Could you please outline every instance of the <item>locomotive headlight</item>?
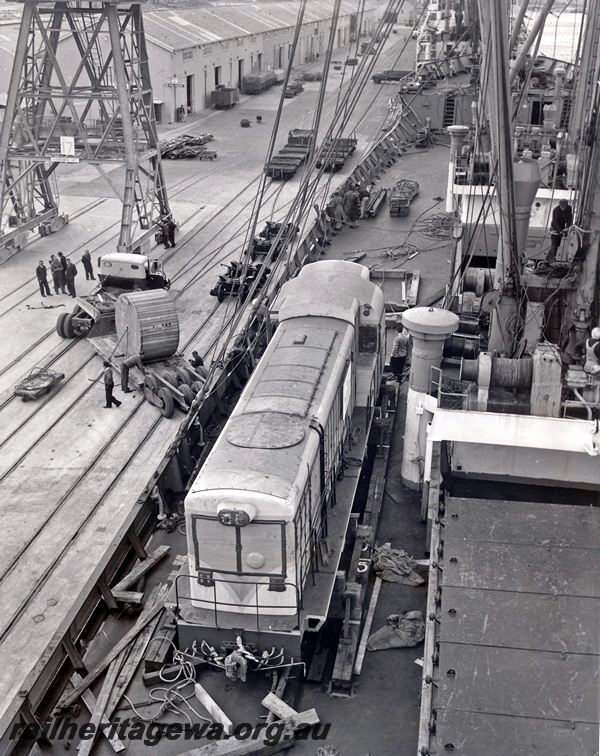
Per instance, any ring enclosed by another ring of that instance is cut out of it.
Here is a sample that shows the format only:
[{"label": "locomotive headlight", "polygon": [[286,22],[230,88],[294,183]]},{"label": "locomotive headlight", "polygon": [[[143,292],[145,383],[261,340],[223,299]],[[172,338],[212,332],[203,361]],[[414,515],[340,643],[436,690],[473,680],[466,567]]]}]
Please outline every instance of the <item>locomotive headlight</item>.
[{"label": "locomotive headlight", "polygon": [[254,518],[257,512],[256,507],[251,504],[230,504],[224,503],[217,506],[217,517],[220,524],[228,526],[232,526],[243,527],[248,525]]},{"label": "locomotive headlight", "polygon": [[251,569],[259,569],[263,567],[265,563],[265,559],[264,555],[258,552],[250,552],[246,557],[246,562]]}]

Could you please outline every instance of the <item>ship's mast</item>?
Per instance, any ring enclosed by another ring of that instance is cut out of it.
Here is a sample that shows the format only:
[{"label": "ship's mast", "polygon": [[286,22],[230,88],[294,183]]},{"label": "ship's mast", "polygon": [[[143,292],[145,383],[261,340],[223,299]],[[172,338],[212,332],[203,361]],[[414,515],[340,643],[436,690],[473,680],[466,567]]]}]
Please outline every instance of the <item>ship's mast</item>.
[{"label": "ship's mast", "polygon": [[509,43],[509,53],[512,54],[517,44],[522,25],[523,25],[524,18],[528,8],[529,0],[522,0],[516,16],[514,20]]},{"label": "ship's mast", "polygon": [[512,146],[512,132],[509,106],[510,100],[508,38],[507,28],[508,16],[505,0],[478,0],[481,23],[482,50],[485,63],[483,67],[488,69],[490,126],[492,143],[496,159],[495,181],[497,202],[499,211],[499,236],[497,260],[494,278],[494,286],[500,296],[493,314],[490,328],[489,349],[512,356],[515,345],[515,334],[513,326],[518,320],[518,296],[521,268],[517,253]]},{"label": "ship's mast", "polygon": [[574,99],[570,116],[569,131],[570,146],[568,152],[575,156],[575,169],[572,183],[581,189],[577,210],[577,219],[581,225],[589,225],[592,213],[599,210],[593,208],[597,182],[598,168],[598,142],[597,128],[600,103],[600,2],[593,2],[584,17],[580,49],[581,60],[577,84],[574,89]]},{"label": "ship's mast", "polygon": [[510,86],[514,83],[521,68],[532,46],[536,40],[544,25],[548,15],[554,3],[554,0],[547,0],[544,6],[539,12],[526,39],[521,48],[511,69],[509,80]]}]

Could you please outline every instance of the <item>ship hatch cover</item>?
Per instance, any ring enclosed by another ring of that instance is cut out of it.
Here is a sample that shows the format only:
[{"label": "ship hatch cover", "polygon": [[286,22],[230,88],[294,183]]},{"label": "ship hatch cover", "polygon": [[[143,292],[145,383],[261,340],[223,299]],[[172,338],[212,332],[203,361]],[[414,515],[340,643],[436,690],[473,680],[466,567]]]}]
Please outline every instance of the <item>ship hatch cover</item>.
[{"label": "ship hatch cover", "polygon": [[301,442],[306,434],[302,425],[296,418],[279,413],[262,413],[254,415],[246,415],[238,418],[227,434],[227,438],[230,443],[239,447],[267,449],[279,449],[293,446]]}]

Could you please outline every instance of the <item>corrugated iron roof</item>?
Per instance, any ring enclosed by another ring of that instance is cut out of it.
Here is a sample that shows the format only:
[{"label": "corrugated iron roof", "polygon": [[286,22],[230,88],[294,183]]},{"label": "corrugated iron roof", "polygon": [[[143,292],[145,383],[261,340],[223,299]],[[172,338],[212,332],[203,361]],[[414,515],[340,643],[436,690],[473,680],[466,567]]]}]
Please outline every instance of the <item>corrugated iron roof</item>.
[{"label": "corrugated iron roof", "polygon": [[[146,35],[149,40],[175,50],[286,28],[294,27],[298,18],[299,2],[287,3],[250,3],[241,5],[190,9],[163,10],[143,13]],[[333,0],[314,0],[307,4],[304,16],[304,24],[331,18],[333,10]],[[340,16],[357,13],[357,4],[351,0],[341,0]],[[365,10],[374,9],[378,6],[374,3],[366,6]]]}]

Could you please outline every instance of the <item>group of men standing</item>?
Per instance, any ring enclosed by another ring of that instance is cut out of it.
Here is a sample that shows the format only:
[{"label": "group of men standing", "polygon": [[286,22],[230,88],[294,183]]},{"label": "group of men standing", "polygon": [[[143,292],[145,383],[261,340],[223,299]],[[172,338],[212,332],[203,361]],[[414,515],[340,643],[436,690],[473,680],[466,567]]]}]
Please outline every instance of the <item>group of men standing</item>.
[{"label": "group of men standing", "polygon": [[[68,294],[72,297],[76,297],[75,278],[78,273],[77,268],[73,261],[66,258],[62,252],[59,252],[57,256],[52,254],[49,261],[49,267],[55,294]],[[48,278],[48,268],[41,259],[36,269],[36,275],[40,291],[41,297],[53,296],[50,290]],[[86,250],[82,256],[82,262],[86,275],[86,280],[95,280],[91,258],[89,250]]]},{"label": "group of men standing", "polygon": [[369,189],[365,186],[357,184],[352,184],[344,193],[335,193],[331,198],[326,208],[325,212],[334,232],[341,230],[346,223],[350,228],[358,228],[358,220],[365,217],[365,211],[370,195]]}]

